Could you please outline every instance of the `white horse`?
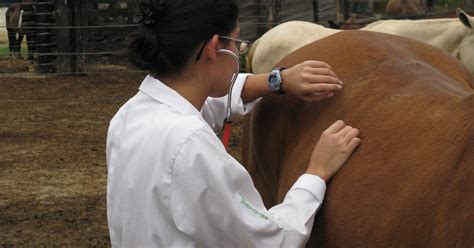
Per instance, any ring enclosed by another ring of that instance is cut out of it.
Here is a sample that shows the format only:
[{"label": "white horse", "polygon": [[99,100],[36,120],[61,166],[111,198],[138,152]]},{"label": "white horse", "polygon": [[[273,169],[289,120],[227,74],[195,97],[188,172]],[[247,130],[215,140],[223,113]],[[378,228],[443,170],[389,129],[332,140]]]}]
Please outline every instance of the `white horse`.
[{"label": "white horse", "polygon": [[[390,20],[378,21],[363,28],[361,30],[380,32],[404,36],[411,38],[433,45],[450,53],[457,58],[474,74],[474,18],[458,8],[457,11],[458,18],[415,20]],[[294,21],[281,24],[265,33],[253,46],[248,60],[249,66],[254,73],[261,73],[270,71],[276,64],[280,60],[293,51],[307,44],[340,31],[323,27],[319,25],[307,22]]]},{"label": "white horse", "polygon": [[251,68],[251,71],[255,73],[261,73],[270,71],[276,63],[295,50],[307,44],[338,32],[341,30],[325,28],[324,26],[302,21],[291,21],[279,25],[271,29],[254,42],[248,56],[247,64],[247,68]]},{"label": "white horse", "polygon": [[457,58],[474,74],[474,18],[458,8],[457,11],[458,18],[431,19],[421,20],[392,20],[378,21],[365,26],[362,30],[381,32],[408,37],[430,44],[448,52]]}]

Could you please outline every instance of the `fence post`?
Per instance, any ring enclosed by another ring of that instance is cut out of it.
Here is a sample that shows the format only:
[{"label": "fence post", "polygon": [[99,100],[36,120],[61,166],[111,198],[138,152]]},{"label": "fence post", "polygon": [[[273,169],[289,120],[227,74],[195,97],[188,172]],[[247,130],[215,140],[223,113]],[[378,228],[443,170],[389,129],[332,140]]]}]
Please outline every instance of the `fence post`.
[{"label": "fence post", "polygon": [[54,9],[52,7],[53,2],[49,2],[48,0],[38,0],[36,5],[37,11],[37,27],[39,27],[37,34],[37,44],[36,42],[38,53],[40,54],[38,57],[38,69],[39,73],[47,73],[52,72],[53,68],[52,60],[53,60],[50,54],[55,44],[52,37],[55,34],[51,32],[50,27],[53,26]]},{"label": "fence post", "polygon": [[[84,16],[83,9],[84,5],[86,4],[85,1],[80,0],[70,1],[73,2],[72,21],[73,26],[77,27],[78,26],[83,26],[88,25],[86,20],[84,20]],[[83,40],[83,36],[84,28],[74,28],[71,33],[72,40],[71,44],[73,52],[78,54],[84,52]],[[73,67],[74,72],[82,72],[82,62],[83,58],[79,55],[73,55],[73,63],[74,69]]]},{"label": "fence post", "polygon": [[[70,18],[74,10],[73,5],[73,1],[56,1],[56,23],[57,27],[69,27],[73,25]],[[60,53],[70,53],[74,51],[71,50],[73,41],[73,34],[75,31],[70,28],[56,28],[57,52]],[[74,55],[58,55],[56,62],[56,69],[58,73],[66,73],[75,72],[77,67],[75,64],[76,60]]]}]

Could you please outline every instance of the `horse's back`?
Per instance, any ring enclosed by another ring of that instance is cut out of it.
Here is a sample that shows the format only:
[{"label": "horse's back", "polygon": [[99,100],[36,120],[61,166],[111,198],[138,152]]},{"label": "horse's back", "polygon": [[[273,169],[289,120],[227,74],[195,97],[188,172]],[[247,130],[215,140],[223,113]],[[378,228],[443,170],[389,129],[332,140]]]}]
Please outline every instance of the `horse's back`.
[{"label": "horse's back", "polygon": [[[344,90],[332,99],[322,103],[305,103],[291,96],[263,98],[250,117],[250,141],[258,145],[244,152],[244,159],[249,171],[258,171],[257,162],[261,166],[280,165],[278,173],[278,200],[282,199],[297,177],[305,171],[311,151],[323,130],[336,120],[341,119],[361,130],[362,144],[344,167],[330,182],[325,202],[316,219],[310,245],[337,246],[468,246],[474,244],[474,217],[470,206],[474,206],[474,171],[472,162],[474,158],[474,84],[472,76],[457,60],[444,52],[419,42],[401,37],[370,32],[356,31],[347,31],[319,40],[296,51],[280,62],[278,66],[291,66],[305,60],[312,59],[328,62],[344,83]],[[256,182],[268,206],[275,203],[268,199],[268,190],[263,187],[264,183]],[[255,161],[254,153],[259,155],[259,161]],[[258,176],[253,173],[254,180],[259,181]],[[244,148],[253,146],[245,143]]]}]

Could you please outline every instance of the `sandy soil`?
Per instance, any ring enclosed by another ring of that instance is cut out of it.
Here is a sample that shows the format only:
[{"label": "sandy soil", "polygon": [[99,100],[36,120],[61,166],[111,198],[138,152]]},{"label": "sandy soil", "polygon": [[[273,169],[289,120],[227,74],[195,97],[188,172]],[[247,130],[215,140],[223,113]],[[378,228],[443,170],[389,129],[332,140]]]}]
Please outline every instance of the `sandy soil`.
[{"label": "sandy soil", "polygon": [[[0,77],[0,166],[0,247],[110,247],[106,216],[106,177],[105,144],[108,122],[122,104],[135,93],[144,75],[139,73],[119,73],[103,75],[38,77]],[[240,119],[236,119],[230,151],[234,155],[239,159],[240,131]],[[5,68],[7,61],[0,61],[0,68]]]}]

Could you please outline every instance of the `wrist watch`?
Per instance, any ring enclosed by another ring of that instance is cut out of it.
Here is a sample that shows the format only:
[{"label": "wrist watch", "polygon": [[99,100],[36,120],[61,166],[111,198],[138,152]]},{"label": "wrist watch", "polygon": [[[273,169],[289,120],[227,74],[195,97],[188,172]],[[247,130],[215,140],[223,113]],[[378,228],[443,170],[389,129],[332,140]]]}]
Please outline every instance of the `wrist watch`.
[{"label": "wrist watch", "polygon": [[275,93],[278,94],[282,94],[284,93],[282,89],[283,80],[282,79],[281,72],[287,68],[276,68],[270,72],[268,79],[268,85],[271,90]]}]

